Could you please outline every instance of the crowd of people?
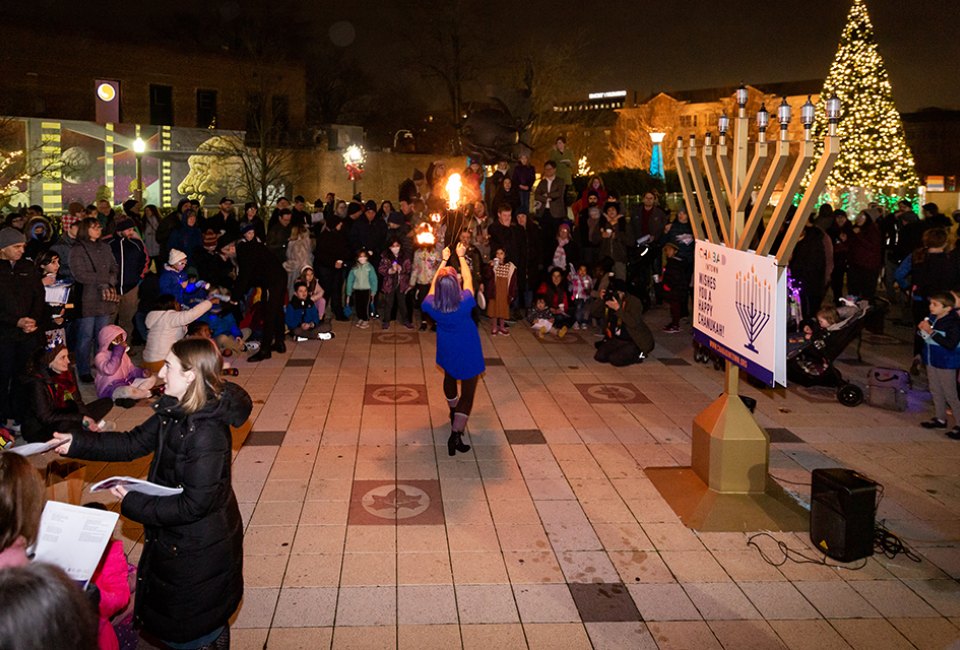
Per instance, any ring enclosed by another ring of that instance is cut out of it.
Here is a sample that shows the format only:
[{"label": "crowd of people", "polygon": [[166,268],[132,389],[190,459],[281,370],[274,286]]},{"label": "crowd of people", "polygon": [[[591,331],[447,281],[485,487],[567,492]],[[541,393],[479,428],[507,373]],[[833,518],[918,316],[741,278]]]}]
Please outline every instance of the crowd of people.
[{"label": "crowd of people", "polygon": [[[6,216],[0,239],[0,443],[57,441],[56,452],[73,458],[125,462],[153,454],[148,480],[183,489],[179,496],[159,497],[114,487],[123,515],[146,526],[146,539],[137,582],[126,583],[128,568],[119,545],[111,545],[93,596],[81,592],[52,567],[30,564],[27,551],[36,539],[44,496],[36,470],[20,456],[0,453],[0,594],[34,594],[41,602],[33,614],[49,621],[39,648],[69,628],[75,648],[120,648],[120,613],[171,648],[229,648],[229,620],[242,598],[242,525],[231,483],[231,426],[240,426],[251,413],[251,399],[241,388],[222,379],[236,354],[256,363],[286,351],[286,341],[329,340],[338,321],[368,328],[434,331],[450,418],[449,455],[468,451],[467,428],[477,384],[485,368],[479,333],[483,326],[496,338],[522,323],[538,338],[565,337],[570,330],[596,336],[596,361],[621,366],[643,362],[655,344],[643,315],[655,302],[668,304],[670,319],[662,331],[673,335],[688,318],[695,242],[688,214],[681,208],[672,215],[656,192],[646,192],[636,210],[626,211],[616,191],[594,176],[580,193],[572,189],[573,161],[561,137],[539,173],[524,157],[487,175],[477,162],[462,170],[459,202],[446,189],[451,173],[440,160],[401,184],[397,200],[340,199],[331,193],[309,205],[302,196],[279,200],[268,216],[248,202],[238,214],[228,196],[208,213],[198,201],[185,199],[167,212],[129,200],[116,210],[106,201],[71,203],[54,237],[30,227],[43,212],[38,206]],[[953,253],[957,225],[929,203],[921,220],[904,201],[893,214],[874,205],[853,217],[826,205],[808,219],[790,265],[805,328],[826,330],[838,320],[830,302],[850,294],[871,301],[881,285],[892,303],[907,297],[905,309],[916,328],[916,365],[926,365],[936,412],[924,427],[947,430],[947,406],[959,413],[960,319],[957,315],[960,257]],[[111,432],[108,412],[156,396],[151,417],[128,433]],[[8,615],[0,618],[2,634],[26,634]],[[946,434],[960,440],[960,423]]]}]

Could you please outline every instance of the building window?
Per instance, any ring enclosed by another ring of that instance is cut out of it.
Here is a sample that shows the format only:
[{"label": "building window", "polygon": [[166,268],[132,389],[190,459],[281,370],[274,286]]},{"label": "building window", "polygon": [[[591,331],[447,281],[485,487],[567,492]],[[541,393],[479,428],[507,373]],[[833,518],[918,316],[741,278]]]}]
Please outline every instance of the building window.
[{"label": "building window", "polygon": [[157,125],[174,126],[174,121],[173,101],[172,94],[173,90],[171,86],[150,84],[150,124]]},{"label": "building window", "polygon": [[251,93],[247,95],[246,116],[246,127],[247,137],[255,136],[259,137],[261,130],[265,125],[263,123],[263,105],[262,96],[258,93]]},{"label": "building window", "polygon": [[197,128],[216,128],[217,124],[217,90],[197,90],[196,98]]},{"label": "building window", "polygon": [[289,128],[289,97],[286,95],[273,95],[271,104],[273,123],[274,127],[281,133],[287,132]]}]

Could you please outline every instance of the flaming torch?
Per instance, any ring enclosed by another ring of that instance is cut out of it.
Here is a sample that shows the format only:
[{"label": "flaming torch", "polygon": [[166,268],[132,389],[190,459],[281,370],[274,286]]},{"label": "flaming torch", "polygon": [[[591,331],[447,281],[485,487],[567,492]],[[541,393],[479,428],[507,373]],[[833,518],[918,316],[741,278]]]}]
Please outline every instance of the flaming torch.
[{"label": "flaming torch", "polygon": [[432,225],[427,222],[422,222],[417,227],[415,238],[416,244],[419,246],[427,248],[435,246],[436,238]]},{"label": "flaming torch", "polygon": [[447,193],[449,208],[454,211],[458,210],[458,205],[460,200],[460,196],[462,184],[461,176],[457,173],[453,173],[448,179],[445,188]]}]

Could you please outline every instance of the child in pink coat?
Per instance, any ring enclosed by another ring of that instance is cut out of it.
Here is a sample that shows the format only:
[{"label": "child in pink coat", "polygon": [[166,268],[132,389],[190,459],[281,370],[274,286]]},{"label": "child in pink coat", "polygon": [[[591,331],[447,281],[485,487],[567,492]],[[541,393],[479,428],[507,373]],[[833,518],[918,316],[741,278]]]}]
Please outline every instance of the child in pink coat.
[{"label": "child in pink coat", "polygon": [[116,325],[106,325],[98,335],[99,349],[94,360],[97,371],[95,386],[99,398],[126,399],[138,400],[150,397],[151,391],[157,380],[156,376],[147,376],[146,371],[134,365],[127,353],[126,334],[122,328]]}]

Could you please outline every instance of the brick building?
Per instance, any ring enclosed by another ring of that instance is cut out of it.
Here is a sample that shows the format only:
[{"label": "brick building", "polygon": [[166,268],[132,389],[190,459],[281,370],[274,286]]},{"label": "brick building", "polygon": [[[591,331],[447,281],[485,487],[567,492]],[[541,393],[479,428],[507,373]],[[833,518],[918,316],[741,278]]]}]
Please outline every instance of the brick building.
[{"label": "brick building", "polygon": [[179,49],[172,37],[120,42],[88,33],[54,34],[8,25],[3,31],[4,46],[0,51],[0,76],[4,87],[0,97],[0,114],[21,117],[52,118],[62,120],[94,121],[96,117],[96,83],[98,79],[115,82],[119,89],[119,122],[145,125],[246,130],[255,110],[265,110],[271,122],[294,132],[304,127],[306,82],[303,64],[281,61],[255,62],[231,54]]}]

